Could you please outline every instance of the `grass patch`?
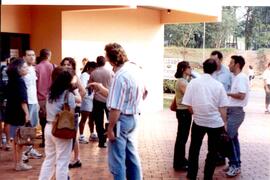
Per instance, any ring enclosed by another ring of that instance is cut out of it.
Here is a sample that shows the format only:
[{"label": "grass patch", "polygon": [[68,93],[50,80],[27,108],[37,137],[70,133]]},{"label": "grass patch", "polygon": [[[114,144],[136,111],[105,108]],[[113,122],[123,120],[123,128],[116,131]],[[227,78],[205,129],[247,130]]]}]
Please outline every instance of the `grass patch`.
[{"label": "grass patch", "polygon": [[[204,61],[203,56],[203,49],[199,48],[187,48],[171,46],[169,47],[164,47],[164,57],[167,58],[179,58],[184,59],[184,53],[185,55],[185,60],[191,62],[191,63],[200,64]],[[225,58],[233,53],[234,53],[238,50],[230,48],[213,49],[215,48],[208,48],[206,49],[205,50],[205,58],[209,57],[210,53],[214,50],[220,50]]]},{"label": "grass patch", "polygon": [[174,96],[172,96],[168,95],[170,96],[166,95],[163,97],[163,108],[165,109],[169,109],[172,102]]}]

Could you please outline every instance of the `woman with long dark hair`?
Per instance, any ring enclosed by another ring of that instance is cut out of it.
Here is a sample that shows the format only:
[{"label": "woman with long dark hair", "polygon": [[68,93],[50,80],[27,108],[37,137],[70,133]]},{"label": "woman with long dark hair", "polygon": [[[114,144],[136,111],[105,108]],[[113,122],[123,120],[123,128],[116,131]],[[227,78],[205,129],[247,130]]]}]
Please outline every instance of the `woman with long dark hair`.
[{"label": "woman with long dark hair", "polygon": [[[7,71],[8,79],[7,90],[7,94],[6,117],[6,121],[10,126],[10,137],[15,139],[16,134],[16,130],[21,126],[30,121],[28,107],[26,86],[24,80],[21,78],[28,73],[28,68],[26,63],[23,59],[15,58],[9,65]],[[22,162],[22,150],[23,146],[15,143],[17,142],[14,139],[13,148],[13,154],[15,166],[15,170],[18,171],[33,169],[31,168],[33,167]]]},{"label": "woman with long dark hair", "polygon": [[[80,110],[80,106],[79,106],[82,101],[82,100],[86,94],[86,91],[77,75],[75,74],[74,78],[76,78],[76,84],[74,84],[72,88],[75,95],[75,101],[77,105],[75,111],[75,118],[78,126],[78,119]],[[77,138],[75,138],[74,137],[73,142],[74,158],[70,164],[69,163],[69,168],[75,168],[83,166],[80,160],[79,146]],[[66,57],[61,61],[60,65],[63,67],[69,68],[76,72],[76,62],[74,58],[70,57]]]},{"label": "woman with long dark hair", "polygon": [[71,110],[74,111],[76,105],[75,102],[75,97],[72,91],[72,86],[77,83],[75,77],[74,79],[75,74],[73,70],[69,68],[60,67],[56,67],[52,74],[52,84],[49,90],[48,100],[46,105],[47,111],[47,123],[45,129],[45,159],[42,165],[40,173],[39,180],[48,180],[52,178],[55,173],[56,180],[68,179],[68,166],[72,150],[72,139],[61,139],[56,137],[52,135],[52,129],[57,113],[61,111],[64,104],[65,96],[67,93],[67,101]]},{"label": "woman with long dark hair", "polygon": [[182,104],[182,99],[184,95],[187,85],[190,80],[191,71],[191,67],[187,61],[180,61],[177,66],[177,70],[175,74],[175,78],[177,78],[176,87],[175,85],[175,90],[176,112],[176,116],[178,120],[178,127],[176,140],[175,144],[174,153],[173,166],[175,170],[187,170],[188,165],[188,161],[185,157],[185,147],[189,134],[191,124],[192,116],[189,110],[188,111],[188,107]]}]

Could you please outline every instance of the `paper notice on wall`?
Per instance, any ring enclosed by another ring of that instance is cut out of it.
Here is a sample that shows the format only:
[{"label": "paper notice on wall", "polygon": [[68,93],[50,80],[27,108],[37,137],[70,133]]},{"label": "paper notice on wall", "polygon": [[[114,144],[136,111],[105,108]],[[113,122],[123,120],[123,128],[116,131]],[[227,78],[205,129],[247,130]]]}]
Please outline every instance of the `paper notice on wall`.
[{"label": "paper notice on wall", "polygon": [[19,50],[17,49],[10,49],[10,56],[11,58],[14,57],[18,58],[19,56]]},{"label": "paper notice on wall", "polygon": [[163,79],[175,79],[174,75],[176,71],[178,62],[182,61],[182,59],[178,58],[164,58],[164,75]]}]

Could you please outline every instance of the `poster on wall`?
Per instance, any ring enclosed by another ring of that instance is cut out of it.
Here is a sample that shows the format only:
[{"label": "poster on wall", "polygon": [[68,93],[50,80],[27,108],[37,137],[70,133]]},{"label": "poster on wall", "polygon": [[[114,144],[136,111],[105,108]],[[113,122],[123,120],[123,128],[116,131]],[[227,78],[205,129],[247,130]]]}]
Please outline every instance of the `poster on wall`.
[{"label": "poster on wall", "polygon": [[18,58],[19,56],[19,50],[17,49],[10,49],[10,58],[14,57]]},{"label": "poster on wall", "polygon": [[178,58],[164,58],[164,75],[163,79],[173,80],[175,79],[174,75],[176,71],[178,62],[182,61],[182,59]]}]

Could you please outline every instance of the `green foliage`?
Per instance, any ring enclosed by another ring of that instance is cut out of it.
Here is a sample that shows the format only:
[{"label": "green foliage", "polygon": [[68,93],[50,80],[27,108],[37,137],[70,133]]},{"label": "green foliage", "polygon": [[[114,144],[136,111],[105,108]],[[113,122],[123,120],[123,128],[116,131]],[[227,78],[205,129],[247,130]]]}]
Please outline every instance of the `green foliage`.
[{"label": "green foliage", "polygon": [[222,21],[219,23],[207,23],[206,26],[206,48],[219,48],[226,47],[226,42],[229,37],[230,39],[230,36],[235,37],[236,35],[237,30],[236,10],[238,8],[234,7],[228,7],[230,6],[226,7],[223,7],[222,16]]},{"label": "green foliage", "polygon": [[[202,48],[203,44],[203,23],[199,23],[195,24],[191,24],[165,25],[165,41],[167,46],[173,46],[195,48]],[[236,24],[237,22],[235,16],[236,7],[223,7],[223,18],[221,23],[206,23],[206,48],[216,48],[225,47],[225,41],[228,36],[236,34]],[[181,53],[184,54],[185,52]]]},{"label": "green foliage", "polygon": [[202,35],[201,30],[203,26],[201,23],[199,24],[182,24],[174,25],[176,24],[170,25],[165,25],[165,32],[164,37],[165,35],[165,40],[169,46],[176,45],[174,46],[191,47],[195,47],[199,48],[202,47]]},{"label": "green foliage", "polygon": [[[229,6],[223,7],[222,16],[222,21],[217,23],[206,23],[205,34],[205,48],[221,48],[232,47],[237,48],[237,38],[245,37],[245,45],[246,49],[270,48],[270,7],[248,7],[242,8],[236,7]],[[198,23],[196,24],[191,24],[165,25],[165,46],[174,46],[186,48],[202,48],[203,44],[203,33],[204,29],[202,23]],[[237,19],[236,12],[241,10],[245,13],[241,19]],[[179,52],[185,59],[187,55],[185,49]]]},{"label": "green foliage", "polygon": [[176,80],[163,80],[163,92],[166,93],[175,93],[175,86]]},{"label": "green foliage", "polygon": [[256,49],[263,48],[269,48],[270,46],[270,7],[258,7],[254,6],[256,7],[245,7],[245,11],[244,20],[243,20],[238,23],[239,25],[239,30],[237,35],[240,37],[245,37],[245,44],[246,50],[251,49],[258,50]]},{"label": "green foliage", "polygon": [[168,109],[170,107],[172,100],[173,99],[169,99],[165,98],[163,100],[163,107],[164,109]]}]

